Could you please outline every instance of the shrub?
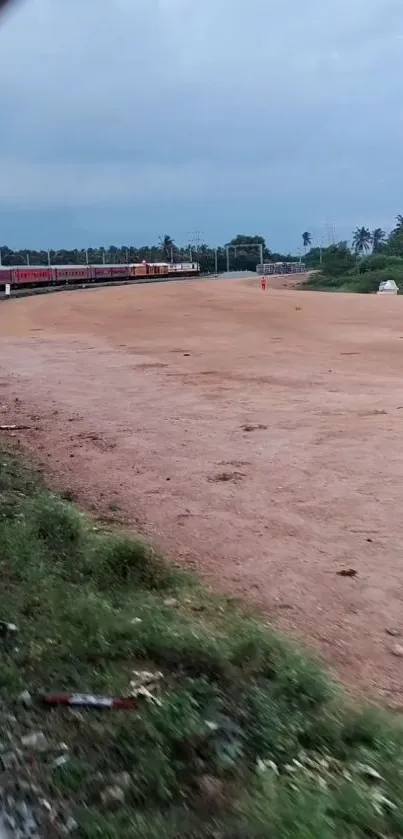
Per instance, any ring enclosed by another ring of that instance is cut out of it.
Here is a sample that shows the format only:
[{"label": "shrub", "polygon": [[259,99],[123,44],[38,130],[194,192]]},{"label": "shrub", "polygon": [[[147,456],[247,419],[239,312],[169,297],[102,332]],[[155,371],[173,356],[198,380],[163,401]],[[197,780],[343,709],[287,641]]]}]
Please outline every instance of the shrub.
[{"label": "shrub", "polygon": [[339,243],[339,244],[331,247],[326,250],[323,255],[323,274],[334,278],[344,275],[355,267],[356,263],[356,258],[351,252],[346,243]]},{"label": "shrub", "polygon": [[376,254],[366,257],[360,261],[359,268],[360,275],[361,274],[371,271],[378,271],[383,270],[388,267],[397,267],[400,265],[403,272],[403,260],[398,257],[392,257],[382,253],[383,254]]},{"label": "shrub", "polygon": [[[370,294],[378,291],[380,283],[386,281],[395,281],[398,287],[403,289],[403,260],[395,258],[392,259],[388,258],[388,266],[382,269],[372,270],[368,270],[368,265],[364,260],[360,265],[360,272],[351,271],[336,277],[320,273],[313,275],[305,285],[306,288],[314,290],[323,290]],[[379,255],[372,259],[385,260],[384,256]],[[363,266],[365,270],[361,270]]]},{"label": "shrub", "polygon": [[80,543],[84,532],[83,517],[75,507],[49,494],[37,495],[28,509],[27,522],[33,535],[45,543],[53,554],[65,554]]},{"label": "shrub", "polygon": [[94,540],[91,553],[86,568],[97,580],[100,586],[137,585],[152,589],[164,589],[173,584],[175,576],[175,570],[157,556],[151,547],[141,540],[118,534],[108,534]]}]

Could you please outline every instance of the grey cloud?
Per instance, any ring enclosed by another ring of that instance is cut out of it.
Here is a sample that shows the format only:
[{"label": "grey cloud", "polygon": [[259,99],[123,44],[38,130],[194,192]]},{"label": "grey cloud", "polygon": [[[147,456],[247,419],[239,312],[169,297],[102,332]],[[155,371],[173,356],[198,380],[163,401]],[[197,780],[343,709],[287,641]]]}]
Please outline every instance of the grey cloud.
[{"label": "grey cloud", "polygon": [[176,203],[178,220],[190,192],[203,210],[203,201],[216,200],[218,190],[245,207],[245,196],[254,195],[258,205],[263,190],[279,203],[288,200],[290,217],[304,215],[304,226],[331,207],[343,226],[343,215],[364,212],[363,194],[374,203],[382,217],[393,215],[401,183],[396,183],[401,152],[402,120],[399,108],[403,34],[403,7],[400,0],[304,0],[203,0],[68,0],[22,0],[0,29],[0,207],[66,206],[72,209],[110,202],[123,206],[154,200],[164,188]]}]

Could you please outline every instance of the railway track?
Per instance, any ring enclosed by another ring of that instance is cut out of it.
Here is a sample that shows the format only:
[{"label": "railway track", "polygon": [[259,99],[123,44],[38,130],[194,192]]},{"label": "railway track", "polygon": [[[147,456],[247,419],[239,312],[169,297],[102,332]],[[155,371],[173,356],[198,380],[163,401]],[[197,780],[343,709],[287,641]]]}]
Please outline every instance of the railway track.
[{"label": "railway track", "polygon": [[140,277],[133,279],[124,279],[112,280],[105,282],[94,282],[75,284],[68,284],[55,286],[35,287],[19,289],[13,290],[10,295],[6,295],[4,291],[0,292],[0,300],[6,300],[59,292],[70,291],[78,291],[119,286],[164,283],[168,283],[196,281],[202,279],[208,279],[214,277],[189,275],[180,277]]}]

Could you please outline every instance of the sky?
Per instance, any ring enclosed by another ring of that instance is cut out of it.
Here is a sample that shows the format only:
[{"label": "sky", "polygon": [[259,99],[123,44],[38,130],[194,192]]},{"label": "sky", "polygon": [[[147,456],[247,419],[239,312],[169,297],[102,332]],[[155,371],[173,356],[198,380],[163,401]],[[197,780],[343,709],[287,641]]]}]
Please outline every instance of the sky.
[{"label": "sky", "polygon": [[148,244],[169,233],[180,245],[199,237],[212,245],[224,243],[238,233],[264,235],[271,250],[298,252],[303,230],[311,231],[315,243],[349,238],[356,225],[391,228],[396,213],[403,213],[403,94],[403,0],[102,0],[15,0],[14,6],[0,18],[0,242],[11,247],[81,247],[114,244]]}]

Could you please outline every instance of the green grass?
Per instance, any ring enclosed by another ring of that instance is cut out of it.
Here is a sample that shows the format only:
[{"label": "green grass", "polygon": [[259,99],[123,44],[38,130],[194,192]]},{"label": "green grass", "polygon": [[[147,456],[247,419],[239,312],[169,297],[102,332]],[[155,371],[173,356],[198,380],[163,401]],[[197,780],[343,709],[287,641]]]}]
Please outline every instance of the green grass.
[{"label": "green grass", "polygon": [[[0,697],[30,730],[43,730],[51,742],[67,742],[70,758],[64,767],[51,770],[47,762],[34,769],[51,800],[66,802],[80,824],[76,835],[90,839],[157,839],[161,837],[237,839],[313,839],[403,836],[403,731],[397,719],[373,708],[355,709],[313,660],[248,614],[246,608],[214,595],[156,555],[150,546],[125,534],[108,532],[85,518],[73,504],[50,493],[12,455],[0,455],[0,568],[1,572],[0,617],[19,626],[17,645],[1,641]],[[160,705],[140,700],[138,710],[125,712],[58,709],[46,712],[39,699],[29,711],[20,710],[15,697],[26,687],[35,697],[48,690],[128,694],[133,669],[161,670]],[[131,775],[124,802],[112,810],[102,803],[101,792],[123,771]],[[380,774],[378,779],[371,777],[368,767]]]},{"label": "green grass", "polygon": [[[301,287],[308,290],[348,292],[355,293],[372,294],[377,292],[381,281],[395,281],[400,291],[403,292],[403,261],[394,257],[384,258],[389,264],[382,267],[377,267],[377,257],[362,260],[359,273],[356,267],[347,272],[335,276],[325,271],[311,275],[307,281]],[[383,265],[383,262],[379,261],[379,265]]]}]

